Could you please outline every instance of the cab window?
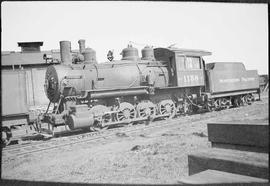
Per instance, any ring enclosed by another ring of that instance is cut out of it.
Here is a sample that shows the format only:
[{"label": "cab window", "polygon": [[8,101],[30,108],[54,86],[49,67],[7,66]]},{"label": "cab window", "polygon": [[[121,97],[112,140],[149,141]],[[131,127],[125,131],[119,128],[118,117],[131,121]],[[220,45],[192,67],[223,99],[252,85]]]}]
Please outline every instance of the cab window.
[{"label": "cab window", "polygon": [[180,70],[188,70],[197,69],[201,69],[200,58],[201,57],[189,56],[177,55],[176,61],[177,69]]},{"label": "cab window", "polygon": [[184,70],[185,68],[185,57],[182,55],[177,55],[176,63],[178,71],[179,70]]},{"label": "cab window", "polygon": [[187,56],[185,62],[185,69],[200,69],[200,58],[198,57],[193,57]]}]

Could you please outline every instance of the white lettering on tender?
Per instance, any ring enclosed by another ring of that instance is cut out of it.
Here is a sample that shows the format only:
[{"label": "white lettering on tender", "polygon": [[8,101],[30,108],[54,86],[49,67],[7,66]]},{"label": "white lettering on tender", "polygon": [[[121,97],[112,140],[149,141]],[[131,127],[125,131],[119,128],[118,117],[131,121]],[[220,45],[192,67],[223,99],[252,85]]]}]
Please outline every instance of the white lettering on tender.
[{"label": "white lettering on tender", "polygon": [[232,79],[220,79],[219,82],[222,83],[231,83],[240,82],[240,79],[236,78]]},{"label": "white lettering on tender", "polygon": [[247,78],[241,77],[241,79],[237,78],[229,79],[219,79],[219,82],[222,83],[233,83],[243,81],[244,82],[251,81],[255,81],[255,79],[256,78],[252,77]]},{"label": "white lettering on tender", "polygon": [[253,77],[247,78],[243,78],[242,76],[241,81],[246,81],[244,82],[251,81],[255,81],[255,78]]}]

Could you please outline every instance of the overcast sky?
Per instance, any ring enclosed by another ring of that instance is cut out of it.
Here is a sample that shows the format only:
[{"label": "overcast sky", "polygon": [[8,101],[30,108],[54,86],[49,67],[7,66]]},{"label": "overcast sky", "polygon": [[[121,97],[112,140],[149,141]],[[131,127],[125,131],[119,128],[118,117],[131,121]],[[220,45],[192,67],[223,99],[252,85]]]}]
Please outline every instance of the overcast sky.
[{"label": "overcast sky", "polygon": [[172,44],[176,43],[175,47],[207,50],[213,52],[212,56],[206,57],[206,62],[224,61],[237,62],[243,62],[247,69],[257,69],[260,74],[268,74],[268,13],[267,4],[222,3],[186,2],[95,2],[74,2],[70,1],[62,2],[46,2],[2,2],[1,12],[2,24],[2,51],[18,51],[17,42],[28,41],[45,41],[42,50],[58,49],[60,40],[68,40],[72,42],[72,49],[78,49],[78,45],[77,41],[80,39],[86,39],[86,46],[94,49],[97,54],[97,59],[99,63],[107,60],[106,53],[113,48],[115,59],[121,59],[120,52],[130,41],[134,42],[133,46],[141,50],[146,45],[166,47]]}]

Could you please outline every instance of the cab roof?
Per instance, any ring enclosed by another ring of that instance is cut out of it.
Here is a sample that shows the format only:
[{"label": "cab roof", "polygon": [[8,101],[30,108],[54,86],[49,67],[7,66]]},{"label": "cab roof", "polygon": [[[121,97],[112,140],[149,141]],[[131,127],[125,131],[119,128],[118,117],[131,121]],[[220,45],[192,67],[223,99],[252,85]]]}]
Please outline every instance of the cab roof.
[{"label": "cab roof", "polygon": [[190,56],[188,55],[193,56],[207,56],[212,54],[211,52],[203,50],[193,49],[178,48],[174,47],[170,47],[168,48],[157,48],[154,50],[165,50],[173,52],[177,54],[187,55]]}]

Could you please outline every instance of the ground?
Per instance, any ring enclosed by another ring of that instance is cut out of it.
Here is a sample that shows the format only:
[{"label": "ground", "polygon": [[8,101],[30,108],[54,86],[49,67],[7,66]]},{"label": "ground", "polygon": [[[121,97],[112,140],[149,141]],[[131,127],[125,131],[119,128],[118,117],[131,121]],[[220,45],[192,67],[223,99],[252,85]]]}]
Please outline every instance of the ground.
[{"label": "ground", "polygon": [[59,182],[94,183],[125,183],[154,184],[174,184],[179,182],[180,178],[188,175],[188,166],[187,157],[189,153],[194,152],[201,149],[210,148],[210,144],[207,137],[207,122],[228,121],[260,122],[269,123],[269,118],[268,97],[264,97],[261,101],[257,101],[253,105],[216,112],[207,113],[184,117],[176,125],[166,128],[147,131],[143,130],[131,135],[127,134],[117,135],[106,139],[102,139],[96,142],[68,146],[48,151],[41,152],[12,159],[2,160],[2,179],[8,179]]}]

